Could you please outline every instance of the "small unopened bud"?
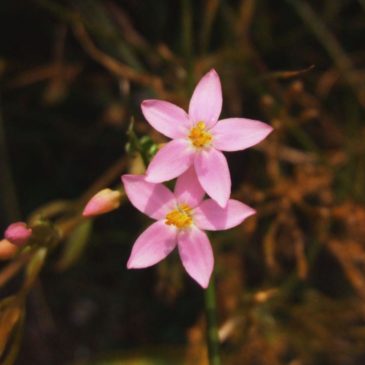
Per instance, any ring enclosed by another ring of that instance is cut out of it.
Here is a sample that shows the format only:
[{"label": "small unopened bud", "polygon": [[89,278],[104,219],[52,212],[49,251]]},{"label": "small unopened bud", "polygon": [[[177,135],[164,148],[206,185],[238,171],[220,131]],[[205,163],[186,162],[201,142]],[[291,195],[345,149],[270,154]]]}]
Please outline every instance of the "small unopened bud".
[{"label": "small unopened bud", "polygon": [[2,239],[1,241],[0,239],[0,260],[8,260],[12,258],[14,256],[18,249],[18,247],[11,243],[6,239]]},{"label": "small unopened bud", "polygon": [[122,195],[120,191],[111,190],[107,188],[100,191],[91,198],[85,207],[82,214],[85,217],[91,217],[107,213],[118,208],[120,205]]},{"label": "small unopened bud", "polygon": [[32,234],[32,229],[28,228],[25,222],[17,222],[10,225],[9,226],[6,230],[4,234],[5,239],[9,241],[11,243],[19,247],[25,245],[28,241],[30,237]]}]

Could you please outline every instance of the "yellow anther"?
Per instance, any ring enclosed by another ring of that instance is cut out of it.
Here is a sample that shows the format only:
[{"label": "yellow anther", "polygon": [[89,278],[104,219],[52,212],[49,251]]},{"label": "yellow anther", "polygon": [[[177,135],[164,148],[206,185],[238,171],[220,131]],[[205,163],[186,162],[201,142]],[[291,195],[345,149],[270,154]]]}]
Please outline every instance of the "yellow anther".
[{"label": "yellow anther", "polygon": [[166,215],[166,219],[165,223],[168,225],[174,225],[178,228],[185,228],[189,227],[192,223],[192,219],[190,214],[191,210],[191,209],[188,205],[184,204],[183,204],[179,206],[174,210],[170,212]]},{"label": "yellow anther", "polygon": [[196,148],[200,148],[204,147],[210,143],[212,139],[212,135],[206,130],[206,126],[204,122],[201,121],[197,123],[196,124],[190,131],[189,137],[192,143]]}]

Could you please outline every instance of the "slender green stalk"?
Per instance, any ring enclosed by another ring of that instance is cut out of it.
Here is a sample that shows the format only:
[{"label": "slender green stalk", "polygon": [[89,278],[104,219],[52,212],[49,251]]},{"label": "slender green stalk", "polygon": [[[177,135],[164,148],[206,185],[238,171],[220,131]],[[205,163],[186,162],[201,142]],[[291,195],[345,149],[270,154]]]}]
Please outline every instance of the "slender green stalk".
[{"label": "slender green stalk", "polygon": [[216,298],[215,283],[214,270],[208,287],[205,292],[205,307],[207,323],[207,341],[208,349],[209,365],[221,365],[220,354],[219,349],[220,345],[219,342],[217,321],[216,314]]},{"label": "slender green stalk", "polygon": [[[365,100],[364,96],[365,90],[363,85],[355,75],[352,61],[348,56],[336,38],[330,31],[318,15],[306,1],[298,0],[286,0],[296,11],[303,21],[306,24],[313,34],[326,50],[329,55],[333,60],[339,71],[342,73],[343,77],[353,90],[361,105],[365,106]],[[365,3],[365,1],[363,0],[359,3]]]},{"label": "slender green stalk", "polygon": [[181,38],[182,45],[182,49],[186,64],[188,78],[187,83],[187,87],[189,94],[193,89],[194,84],[193,61],[193,8],[191,0],[181,0],[182,29]]},{"label": "slender green stalk", "polygon": [[201,20],[202,24],[201,27],[201,31],[200,38],[201,54],[205,54],[207,52],[211,38],[212,28],[214,21],[216,17],[220,1],[218,0],[209,0],[204,2],[204,15]]}]

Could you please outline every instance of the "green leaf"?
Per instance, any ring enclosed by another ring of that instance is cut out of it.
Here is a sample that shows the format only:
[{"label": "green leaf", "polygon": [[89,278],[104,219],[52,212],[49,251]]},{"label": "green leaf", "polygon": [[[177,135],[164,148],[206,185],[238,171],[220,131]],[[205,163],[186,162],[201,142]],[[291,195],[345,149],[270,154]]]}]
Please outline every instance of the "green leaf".
[{"label": "green leaf", "polygon": [[25,313],[23,309],[20,315],[20,317],[13,329],[13,335],[9,347],[8,345],[8,350],[5,356],[1,361],[1,365],[13,365],[15,362],[17,358],[20,349],[21,343],[24,327],[24,323]]},{"label": "green leaf", "polygon": [[65,243],[63,252],[61,257],[55,267],[59,270],[64,270],[70,267],[79,259],[83,252],[89,239],[92,229],[92,221],[93,220],[89,219],[84,221],[80,224],[74,229]]},{"label": "green leaf", "polygon": [[33,256],[27,266],[25,276],[25,281],[23,285],[23,290],[29,290],[32,286],[34,282],[37,278],[39,274],[39,273],[43,266],[47,255],[47,248],[43,247],[43,248],[38,249]]}]

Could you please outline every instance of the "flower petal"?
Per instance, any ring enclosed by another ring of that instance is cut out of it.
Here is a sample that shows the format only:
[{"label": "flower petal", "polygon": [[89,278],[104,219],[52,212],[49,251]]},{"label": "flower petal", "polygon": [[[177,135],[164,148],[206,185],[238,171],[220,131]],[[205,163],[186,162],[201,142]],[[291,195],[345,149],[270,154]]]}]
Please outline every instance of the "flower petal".
[{"label": "flower petal", "polygon": [[220,120],[210,131],[213,135],[213,146],[218,149],[224,151],[234,151],[246,149],[260,142],[267,137],[268,134],[272,132],[273,128],[267,124],[259,121],[241,118],[230,118],[228,119]]},{"label": "flower petal", "polygon": [[176,206],[176,200],[173,193],[168,188],[162,184],[156,184],[145,181],[145,177],[141,175],[123,175],[122,178],[126,193],[133,206],[153,219],[161,219],[172,209]]},{"label": "flower petal", "polygon": [[174,227],[168,226],[161,220],[156,222],[146,229],[138,238],[134,244],[127,264],[127,268],[143,268],[151,266],[157,263],[166,257],[176,246],[177,231]]},{"label": "flower petal", "polygon": [[221,208],[215,201],[208,199],[203,202],[197,207],[194,210],[194,223],[201,229],[214,231],[219,230],[225,230],[236,226],[243,222],[248,217],[255,214],[255,210],[248,206],[236,200],[230,199],[225,208]]},{"label": "flower petal", "polygon": [[224,156],[221,152],[211,148],[212,149],[202,151],[196,155],[195,162],[196,174],[201,185],[208,195],[218,203],[221,207],[225,207],[229,198],[231,190],[231,181],[230,174],[226,158]]},{"label": "flower petal", "polygon": [[188,169],[191,165],[193,160],[193,156],[195,152],[188,141],[183,139],[177,139],[168,143],[160,149],[149,164],[146,174],[146,181],[157,183],[170,180],[180,175]]},{"label": "flower petal", "polygon": [[187,131],[191,124],[189,117],[185,111],[179,107],[171,103],[166,101],[154,100],[144,100],[141,105],[142,111],[146,119],[152,127],[161,133],[168,137],[173,139],[182,137],[186,135]]},{"label": "flower petal", "polygon": [[201,121],[203,121],[207,127],[213,126],[217,121],[220,115],[222,107],[222,90],[219,76],[213,68],[200,80],[194,91],[190,101],[189,110],[189,115],[193,122],[194,123]]},{"label": "flower petal", "polygon": [[204,196],[205,192],[201,186],[198,180],[196,174],[195,169],[192,165],[186,172],[179,176],[176,182],[174,194],[179,204],[188,204],[191,208],[196,207],[200,203]]},{"label": "flower petal", "polygon": [[207,288],[214,264],[214,258],[211,245],[206,233],[195,227],[191,229],[179,232],[178,237],[178,247],[183,266],[189,275],[200,285],[204,288]]}]

